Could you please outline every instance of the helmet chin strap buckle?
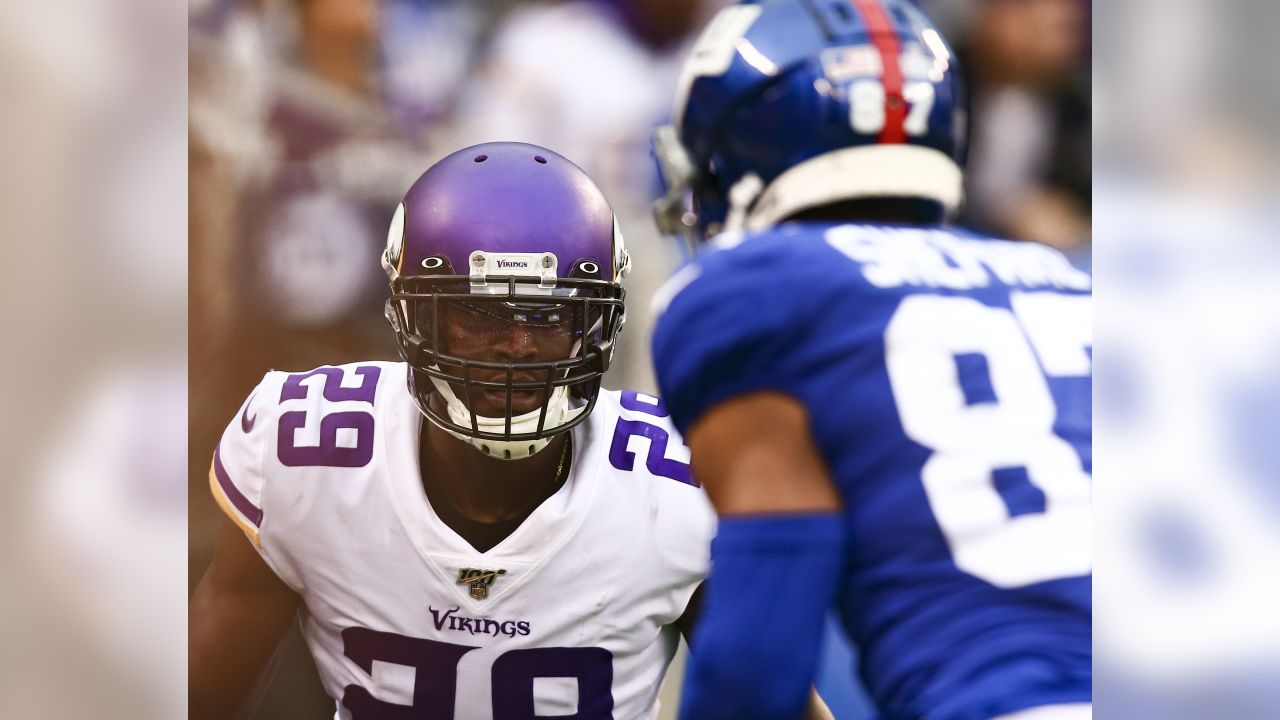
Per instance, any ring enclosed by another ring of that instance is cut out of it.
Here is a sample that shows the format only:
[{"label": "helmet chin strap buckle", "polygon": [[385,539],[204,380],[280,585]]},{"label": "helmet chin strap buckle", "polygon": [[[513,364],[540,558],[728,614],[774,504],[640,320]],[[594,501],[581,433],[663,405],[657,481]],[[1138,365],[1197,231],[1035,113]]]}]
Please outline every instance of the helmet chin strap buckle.
[{"label": "helmet chin strap buckle", "polygon": [[664,235],[680,239],[688,256],[693,254],[700,237],[697,231],[693,213],[686,205],[686,196],[692,189],[696,172],[693,161],[679,139],[678,131],[672,124],[656,127],[651,139],[651,149],[659,167],[659,176],[665,193],[652,204],[652,214],[659,231]]},{"label": "helmet chin strap buckle", "polygon": [[529,441],[499,441],[487,440],[471,437],[446,429],[453,436],[471,445],[487,456],[505,460],[518,460],[530,457],[548,446],[551,438],[545,438]]},{"label": "helmet chin strap buckle", "polygon": [[595,356],[596,360],[599,364],[599,370],[602,374],[608,371],[613,353],[613,341],[604,341],[602,342],[593,344],[588,348],[588,352]]},{"label": "helmet chin strap buckle", "polygon": [[743,176],[731,187],[728,195],[729,201],[729,209],[722,232],[730,232],[744,229],[751,207],[760,196],[765,186],[759,175],[753,172]]},{"label": "helmet chin strap buckle", "polygon": [[[551,436],[527,440],[505,440],[471,436],[445,426],[430,413],[426,413],[428,418],[439,427],[455,437],[471,445],[488,456],[504,460],[517,460],[527,458],[546,448],[550,442]],[[446,382],[434,377],[430,381],[444,400],[449,418],[456,426],[467,427],[475,426],[478,431],[490,433],[505,433],[507,426],[507,418],[475,415],[457,397]],[[585,410],[585,406],[575,408],[571,407],[568,389],[562,386],[554,389],[546,403],[546,412],[542,424],[543,429],[561,427]],[[537,432],[543,408],[538,408],[510,419],[510,434],[521,434]]]}]

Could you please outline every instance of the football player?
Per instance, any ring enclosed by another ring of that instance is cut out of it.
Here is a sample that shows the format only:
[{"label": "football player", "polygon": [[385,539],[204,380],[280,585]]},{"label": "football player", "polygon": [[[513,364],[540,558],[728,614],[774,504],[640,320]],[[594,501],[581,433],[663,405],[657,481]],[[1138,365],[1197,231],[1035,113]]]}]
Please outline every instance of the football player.
[{"label": "football player", "polygon": [[298,616],[324,686],[337,703],[337,718],[650,718],[656,716],[659,684],[678,643],[677,629],[705,572],[715,514],[689,474],[688,454],[657,397],[600,389],[624,315],[622,279],[631,263],[609,205],[595,184],[578,167],[551,151],[520,143],[491,143],[462,150],[436,163],[413,185],[394,215],[382,263],[391,281],[386,313],[404,362],[363,362],[299,372],[269,372],[245,402],[214,451],[209,484],[227,519],[218,532],[214,559],[190,601],[191,717],[227,717],[242,706],[289,624]]},{"label": "football player", "polygon": [[728,7],[707,27],[687,65],[673,125],[657,132],[654,145],[670,191],[656,208],[660,226],[699,240],[716,239],[662,291],[653,348],[662,396],[692,450],[692,466],[720,515],[706,599],[686,680],[681,717],[697,720],[797,717],[813,674],[823,617],[832,608],[861,653],[861,677],[883,719],[1087,718],[1091,716],[1091,279],[1050,248],[979,236],[941,224],[961,201],[964,119],[954,57],[932,22],[906,0],[768,0]]}]

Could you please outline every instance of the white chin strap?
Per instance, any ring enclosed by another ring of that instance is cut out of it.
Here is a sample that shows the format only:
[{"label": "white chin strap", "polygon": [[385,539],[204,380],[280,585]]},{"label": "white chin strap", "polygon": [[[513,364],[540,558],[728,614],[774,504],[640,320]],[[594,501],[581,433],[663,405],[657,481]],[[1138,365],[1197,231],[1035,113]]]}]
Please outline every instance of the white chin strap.
[{"label": "white chin strap", "polygon": [[[508,460],[516,460],[530,457],[545,448],[550,442],[551,438],[511,441],[484,439],[469,436],[444,427],[440,428],[457,438],[472,445],[488,456]],[[574,408],[570,406],[568,388],[561,386],[553,390],[546,404],[546,414],[543,429],[559,427],[574,419],[585,410],[585,406]],[[456,396],[448,384],[442,380],[434,377],[430,379],[446,403],[446,408],[450,419],[453,423],[466,427],[471,426],[473,414]],[[512,434],[532,433],[537,431],[541,407],[532,411],[511,418],[510,429]],[[474,415],[478,431],[499,434],[506,432],[506,418]]]},{"label": "white chin strap", "polygon": [[851,199],[874,197],[917,197],[939,202],[949,215],[960,207],[963,197],[963,172],[951,157],[935,149],[909,145],[877,145],[846,148],[822,154],[789,168],[761,191],[759,177],[746,176],[730,191],[730,207],[724,230],[762,230],[807,209]]}]

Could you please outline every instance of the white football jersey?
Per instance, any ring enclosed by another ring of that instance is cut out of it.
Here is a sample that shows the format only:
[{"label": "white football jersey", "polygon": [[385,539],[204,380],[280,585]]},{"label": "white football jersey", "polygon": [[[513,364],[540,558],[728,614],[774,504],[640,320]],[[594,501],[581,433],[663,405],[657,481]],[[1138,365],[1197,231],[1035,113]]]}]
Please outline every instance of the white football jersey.
[{"label": "white football jersey", "polygon": [[241,526],[276,574],[304,598],[303,631],[325,688],[338,704],[338,719],[417,718],[476,720],[547,717],[639,719],[657,717],[659,684],[678,644],[677,621],[707,570],[715,516],[703,492],[690,480],[687,451],[658,399],[641,393],[602,391],[592,415],[573,430],[573,463],[565,484],[498,545],[480,554],[439,519],[424,495],[419,463],[420,428],[425,419],[408,392],[404,363],[367,362],[297,373],[268,372],[225,432],[215,452],[210,482],[220,506]]}]

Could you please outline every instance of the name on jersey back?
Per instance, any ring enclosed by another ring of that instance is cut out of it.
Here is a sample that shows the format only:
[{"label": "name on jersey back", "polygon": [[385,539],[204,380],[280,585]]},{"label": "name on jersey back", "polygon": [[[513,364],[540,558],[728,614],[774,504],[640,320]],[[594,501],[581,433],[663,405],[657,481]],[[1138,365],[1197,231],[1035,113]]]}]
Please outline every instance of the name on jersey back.
[{"label": "name on jersey back", "polygon": [[960,236],[943,229],[887,228],[863,226],[839,226],[826,231],[826,240],[830,245],[858,263],[865,279],[874,286],[884,288],[907,286],[968,290],[990,286],[994,281],[1006,285],[1085,291],[1091,288],[1091,276],[1076,268],[1060,252],[1036,243],[1006,241]]}]

